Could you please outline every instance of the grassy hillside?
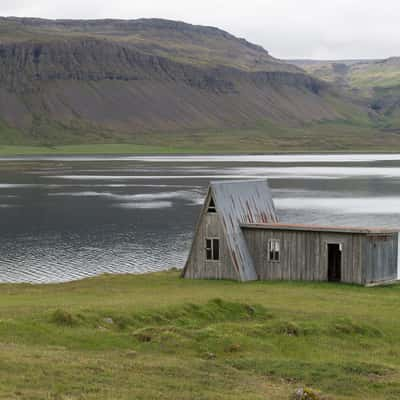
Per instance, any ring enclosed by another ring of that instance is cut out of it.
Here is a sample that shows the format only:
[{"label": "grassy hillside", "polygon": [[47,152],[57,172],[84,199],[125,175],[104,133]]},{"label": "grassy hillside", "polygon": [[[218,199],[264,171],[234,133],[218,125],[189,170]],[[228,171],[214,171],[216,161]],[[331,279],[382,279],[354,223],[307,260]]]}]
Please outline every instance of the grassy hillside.
[{"label": "grassy hillside", "polygon": [[182,22],[153,19],[125,20],[48,20],[29,18],[0,18],[0,154],[35,153],[115,152],[118,147],[124,152],[202,153],[207,152],[376,151],[400,151],[400,90],[399,59],[394,58],[381,61],[293,61],[295,65],[275,59],[264,49],[217,28],[191,25]]},{"label": "grassy hillside", "polygon": [[350,79],[350,86],[358,88],[368,88],[391,87],[400,85],[400,58],[393,58],[391,59],[383,60],[372,63],[368,63],[364,64],[362,63],[354,65],[351,72]]},{"label": "grassy hillside", "polygon": [[370,90],[374,88],[383,87],[385,88],[400,85],[400,58],[394,57],[389,59],[379,60],[341,60],[329,61],[307,60],[295,60],[291,61],[296,65],[314,76],[329,82],[340,83],[353,89],[363,89]]},{"label": "grassy hillside", "polygon": [[[371,110],[350,97],[338,92],[335,87],[309,75],[299,68],[274,58],[265,49],[216,28],[190,25],[181,22],[160,20],[109,20],[77,21],[10,18],[0,18],[0,144],[45,146],[91,144],[126,143],[130,145],[211,151],[235,151],[240,147],[245,151],[278,151],[285,147],[307,149],[306,142],[327,140],[322,131],[317,138],[312,131],[315,125],[328,122],[336,125],[339,136],[347,135],[347,130],[341,130],[344,121],[352,126],[357,119],[368,121],[371,134],[375,128],[368,114]],[[288,132],[294,139],[280,141],[278,137],[279,132]],[[352,149],[365,140],[359,137],[355,140],[346,140]],[[366,144],[374,146],[374,139]]]},{"label": "grassy hillside", "polygon": [[[80,138],[75,142],[69,139],[64,145],[43,141],[38,144],[30,141],[26,138],[16,141],[12,141],[13,145],[3,144],[0,140],[0,155],[59,154],[144,154],[223,153],[267,153],[278,152],[282,153],[305,152],[400,152],[400,137],[397,129],[393,129],[387,126],[385,121],[377,121],[373,124],[362,116],[355,114],[353,119],[332,121],[324,121],[305,124],[300,127],[284,127],[265,121],[260,121],[252,128],[245,127],[241,129],[221,129],[180,132],[155,132],[151,134],[135,135],[134,139],[122,135],[115,137],[103,137],[103,141],[93,140],[92,144],[87,144]],[[65,142],[61,139],[59,143]]]},{"label": "grassy hillside", "polygon": [[400,287],[365,288],[345,285],[308,283],[260,282],[245,284],[217,281],[188,281],[179,279],[177,271],[139,276],[107,276],[64,284],[35,286],[4,284],[0,286],[0,399],[194,399],[289,399],[295,389],[306,386],[319,393],[322,399],[398,399],[400,395],[400,328],[395,316],[400,306]]},{"label": "grassy hillside", "polygon": [[301,60],[293,61],[296,65],[315,77],[340,87],[343,91],[369,108],[374,114],[374,119],[379,118],[382,122],[386,131],[394,131],[399,132],[400,98],[400,57],[392,57],[392,58],[381,60],[359,60],[325,61]]}]

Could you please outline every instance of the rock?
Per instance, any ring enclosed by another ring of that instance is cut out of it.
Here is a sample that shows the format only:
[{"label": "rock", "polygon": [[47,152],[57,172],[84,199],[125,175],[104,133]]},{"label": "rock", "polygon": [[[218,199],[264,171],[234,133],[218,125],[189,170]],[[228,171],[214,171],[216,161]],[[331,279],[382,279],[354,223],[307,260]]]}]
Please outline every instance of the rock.
[{"label": "rock", "polygon": [[212,360],[216,359],[216,354],[211,352],[206,352],[204,356],[204,358],[208,360]]},{"label": "rock", "polygon": [[291,396],[291,400],[322,400],[322,398],[310,388],[300,388],[295,391],[295,393]]},{"label": "rock", "polygon": [[103,321],[104,322],[108,324],[114,324],[114,320],[112,318],[108,317],[106,318],[104,318]]}]

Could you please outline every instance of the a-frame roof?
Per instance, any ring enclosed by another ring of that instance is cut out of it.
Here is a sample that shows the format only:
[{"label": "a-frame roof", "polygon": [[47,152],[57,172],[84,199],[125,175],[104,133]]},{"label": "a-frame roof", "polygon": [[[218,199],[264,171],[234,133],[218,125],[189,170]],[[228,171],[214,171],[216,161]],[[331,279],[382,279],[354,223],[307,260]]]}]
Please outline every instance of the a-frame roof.
[{"label": "a-frame roof", "polygon": [[268,185],[267,179],[261,179],[257,180],[235,181],[219,181],[211,182],[210,187],[211,194],[215,202],[216,210],[222,224],[225,233],[229,251],[234,265],[237,270],[242,281],[253,280],[257,279],[256,271],[241,228],[241,224],[256,224],[277,223],[278,219],[273,202],[271,191]]},{"label": "a-frame roof", "polygon": [[[230,256],[239,280],[243,281],[256,280],[257,276],[253,261],[247,246],[245,238],[241,228],[241,224],[266,224],[277,223],[278,221],[270,189],[266,179],[257,179],[259,180],[233,181],[216,181],[210,183],[209,190],[205,200],[208,202],[211,197],[214,201],[217,215],[221,223]],[[209,204],[205,202],[201,215],[203,218]],[[197,236],[200,224],[200,220],[196,232]],[[185,274],[188,263],[183,272]],[[191,254],[188,255],[190,260]]]}]

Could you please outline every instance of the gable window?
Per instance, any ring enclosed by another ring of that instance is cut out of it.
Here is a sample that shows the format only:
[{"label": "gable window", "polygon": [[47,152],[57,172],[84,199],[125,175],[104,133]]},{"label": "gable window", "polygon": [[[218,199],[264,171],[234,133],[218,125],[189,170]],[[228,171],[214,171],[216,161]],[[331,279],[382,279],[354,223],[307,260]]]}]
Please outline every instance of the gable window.
[{"label": "gable window", "polygon": [[208,208],[207,212],[210,213],[216,213],[216,210],[215,203],[212,197],[211,197],[208,207]]},{"label": "gable window", "polygon": [[280,262],[280,240],[278,239],[269,239],[268,244],[268,261]]},{"label": "gable window", "polygon": [[209,238],[211,239],[206,239],[206,259],[209,260],[213,260],[215,261],[219,260],[219,239],[217,238]]}]

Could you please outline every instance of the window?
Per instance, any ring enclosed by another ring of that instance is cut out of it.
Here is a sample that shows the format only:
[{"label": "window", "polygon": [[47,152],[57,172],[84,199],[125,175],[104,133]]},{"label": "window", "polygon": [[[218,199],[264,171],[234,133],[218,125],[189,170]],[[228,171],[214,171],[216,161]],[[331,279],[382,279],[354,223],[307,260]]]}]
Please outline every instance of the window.
[{"label": "window", "polygon": [[216,210],[215,203],[212,197],[211,197],[208,207],[208,213],[216,213]]},{"label": "window", "polygon": [[278,239],[270,239],[268,242],[268,261],[280,262],[280,240]]},{"label": "window", "polygon": [[213,239],[206,239],[206,259],[209,260],[215,260],[213,261],[219,260],[219,239],[215,238]]}]

